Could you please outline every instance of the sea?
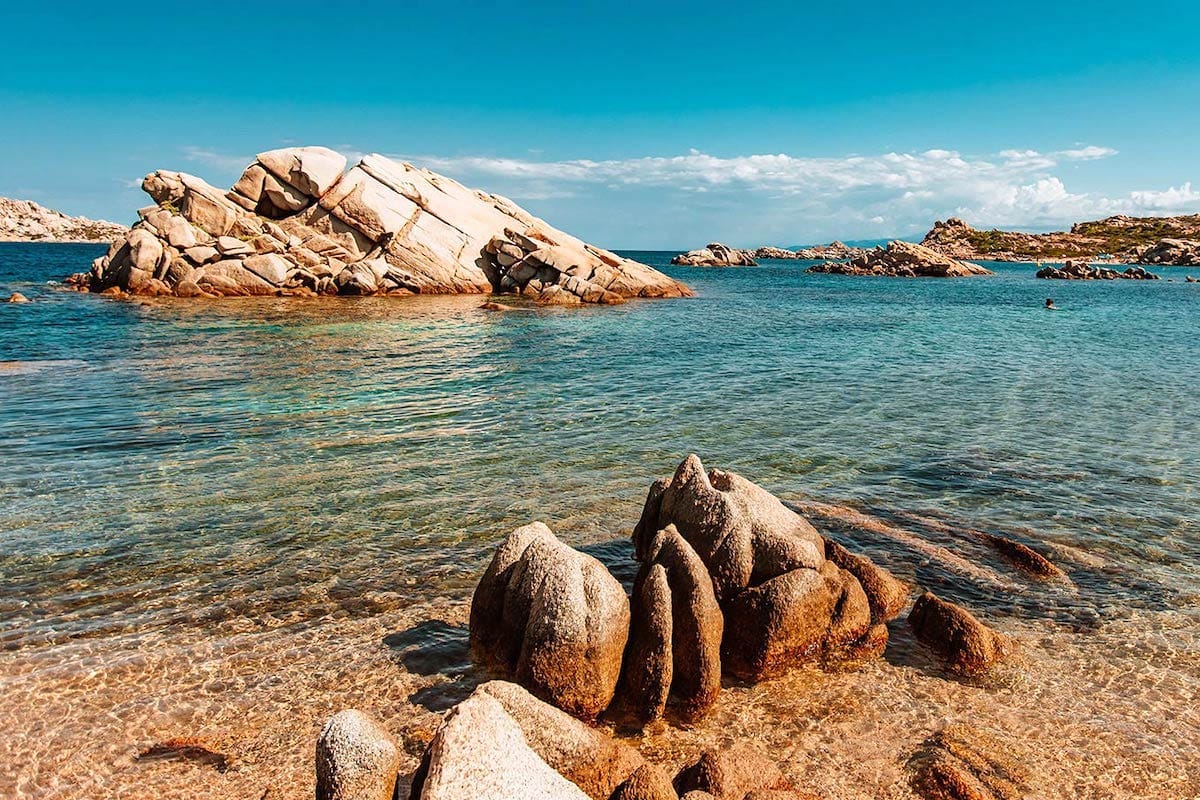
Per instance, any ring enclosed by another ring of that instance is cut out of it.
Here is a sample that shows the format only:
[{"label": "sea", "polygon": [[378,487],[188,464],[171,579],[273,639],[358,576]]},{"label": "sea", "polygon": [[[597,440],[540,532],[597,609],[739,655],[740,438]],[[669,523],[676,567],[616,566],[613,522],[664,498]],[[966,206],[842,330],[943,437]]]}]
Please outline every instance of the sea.
[{"label": "sea", "polygon": [[[751,479],[790,503],[822,503],[845,512],[813,523],[914,585],[963,604],[1018,645],[1013,662],[987,681],[952,677],[895,621],[885,657],[845,669],[808,665],[759,686],[728,685],[711,717],[698,725],[618,732],[663,765],[682,765],[703,748],[749,739],[797,783],[825,797],[911,797],[909,758],[942,724],[965,722],[995,738],[1025,767],[1029,797],[1200,798],[1200,284],[1185,282],[1189,267],[1161,267],[1162,281],[1038,281],[1030,264],[987,264],[995,276],[938,280],[810,275],[808,261],[765,261],[756,268],[672,268],[669,252],[622,252],[688,283],[696,298],[598,307],[481,311],[479,296],[125,301],[68,291],[59,282],[104,252],[101,246],[0,243],[0,299],[17,290],[33,302],[0,305],[0,723],[0,796],[40,798],[143,797],[311,797],[313,741],[324,717],[345,706],[368,709],[403,741],[410,770],[442,713],[480,681],[465,646],[470,593],[496,546],[511,529],[538,519],[628,582],[636,570],[628,540],[650,484],[690,454]],[[995,533],[1038,549],[1067,574],[1047,582],[1019,572],[980,536]]]}]

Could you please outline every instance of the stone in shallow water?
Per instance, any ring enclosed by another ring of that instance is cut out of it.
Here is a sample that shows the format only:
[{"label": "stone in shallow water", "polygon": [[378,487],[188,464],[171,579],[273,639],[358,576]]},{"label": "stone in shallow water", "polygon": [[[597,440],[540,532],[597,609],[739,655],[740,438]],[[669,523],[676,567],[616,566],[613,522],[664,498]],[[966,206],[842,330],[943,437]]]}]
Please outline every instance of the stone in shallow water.
[{"label": "stone in shallow water", "polygon": [[345,710],[334,715],[323,728],[316,745],[317,800],[391,800],[395,791],[400,759],[400,751],[390,734],[364,713],[356,710]]},{"label": "stone in shallow water", "polygon": [[1007,656],[1011,647],[1006,637],[993,631],[962,607],[939,598],[931,592],[925,592],[914,604],[907,620],[917,637],[939,655],[951,669],[965,675],[975,675],[985,672]]},{"label": "stone in shallow water", "polygon": [[543,523],[532,523],[511,533],[499,548],[474,593],[470,616],[470,636],[473,651],[479,658],[530,689],[536,695],[582,718],[594,718],[607,708],[614,696],[628,634],[630,615],[628,599],[621,586],[600,562],[561,543]]}]

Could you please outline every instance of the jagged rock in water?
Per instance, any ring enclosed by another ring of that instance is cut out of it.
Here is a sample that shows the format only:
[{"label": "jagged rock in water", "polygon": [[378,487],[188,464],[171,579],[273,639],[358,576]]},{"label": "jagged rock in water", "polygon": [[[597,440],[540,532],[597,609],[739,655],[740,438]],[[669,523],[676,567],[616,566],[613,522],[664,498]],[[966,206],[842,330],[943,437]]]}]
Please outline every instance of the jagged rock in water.
[{"label": "jagged rock in water", "polygon": [[535,218],[505,198],[472,189],[430,171],[370,154],[345,173],[345,159],[334,151],[316,146],[262,152],[227,193],[188,174],[161,170],[146,176],[142,187],[157,204],[139,210],[140,221],[93,264],[91,273],[73,280],[98,293],[116,287],[126,293],[225,296],[270,295],[458,293],[508,292],[551,304],[618,303],[633,297],[690,297],[689,288],[646,266],[583,242]]},{"label": "jagged rock in water", "polygon": [[1159,276],[1139,267],[1129,267],[1123,271],[1092,265],[1084,261],[1076,260],[1066,260],[1061,267],[1047,266],[1036,272],[1036,277],[1043,279],[1078,280],[1112,280],[1117,279],[1158,280]]},{"label": "jagged rock in water", "polygon": [[723,616],[713,591],[712,582],[702,560],[672,525],[654,535],[634,585],[631,611],[632,624],[620,689],[620,700],[643,724],[661,717],[668,701],[684,720],[693,721],[703,716],[715,702],[720,689],[721,669],[720,652],[723,633]]},{"label": "jagged rock in water", "polygon": [[507,714],[503,706],[489,695],[476,692],[451,710],[431,742],[413,779],[409,800],[474,800],[479,797],[494,800],[588,800],[588,795],[545,762],[528,744],[520,726]]},{"label": "jagged rock in water", "polygon": [[750,251],[732,248],[720,243],[709,243],[707,247],[680,254],[672,258],[671,264],[690,266],[756,266],[757,264]]},{"label": "jagged rock in water", "polygon": [[917,638],[928,646],[943,659],[952,670],[965,675],[975,675],[985,672],[1008,656],[1011,646],[1006,637],[990,629],[964,608],[939,598],[931,592],[925,592],[915,603],[907,619]]},{"label": "jagged rock in water", "polygon": [[521,729],[527,744],[542,760],[581,789],[594,800],[607,800],[616,788],[646,763],[635,749],[588,726],[561,710],[536,698],[521,686],[507,681],[491,681],[478,686],[475,695],[485,695],[497,701]]},{"label": "jagged rock in water", "polygon": [[327,721],[321,732],[316,745],[316,800],[392,800],[396,785],[400,761],[400,750],[390,734],[364,713],[356,710],[346,710],[337,713]]},{"label": "jagged rock in water", "polygon": [[37,242],[108,242],[124,235],[129,230],[125,226],[101,220],[92,220],[85,217],[72,217],[55,210],[44,207],[32,201],[0,197],[0,241]]},{"label": "jagged rock in water", "polygon": [[962,724],[949,724],[925,742],[908,761],[913,789],[926,800],[1019,800],[1027,795],[1027,772],[1009,756],[1010,748],[992,737]]},{"label": "jagged rock in water", "polygon": [[698,457],[689,455],[671,478],[657,480],[651,487],[641,517],[633,533],[636,556],[643,561],[649,557],[658,532],[672,525],[697,554],[708,570],[723,614],[722,671],[744,679],[757,680],[782,671],[797,663],[855,647],[868,639],[878,640],[879,631],[873,631],[869,600],[855,576],[825,559],[825,541],[808,522],[762,488],[734,474],[719,470],[705,471]]},{"label": "jagged rock in water", "polygon": [[956,277],[993,274],[988,270],[972,263],[956,260],[923,246],[901,241],[891,241],[884,247],[878,247],[848,261],[820,264],[809,268],[807,272],[847,275],[866,275],[896,277]]},{"label": "jagged rock in water", "polygon": [[1138,259],[1141,263],[1184,266],[1189,265],[1200,265],[1200,241],[1184,239],[1164,238],[1138,254]]},{"label": "jagged rock in water", "polygon": [[593,719],[610,705],[616,689],[629,629],[630,615],[629,602],[622,587],[599,561],[560,542],[545,524],[534,523],[513,531],[498,549],[474,593],[470,614],[470,638],[473,651],[479,659],[530,689],[536,695],[582,718]]}]

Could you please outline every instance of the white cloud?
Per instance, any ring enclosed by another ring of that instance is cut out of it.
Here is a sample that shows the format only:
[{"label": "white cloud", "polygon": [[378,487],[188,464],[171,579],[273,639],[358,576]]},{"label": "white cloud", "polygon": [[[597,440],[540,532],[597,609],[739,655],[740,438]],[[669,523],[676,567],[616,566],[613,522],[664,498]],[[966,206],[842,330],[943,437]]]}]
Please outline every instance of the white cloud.
[{"label": "white cloud", "polygon": [[[524,157],[405,155],[398,157],[525,203],[553,223],[614,246],[673,246],[722,238],[738,245],[807,243],[834,238],[868,238],[923,233],[935,220],[958,215],[977,227],[1051,228],[1118,213],[1141,214],[1183,213],[1200,210],[1200,194],[1188,183],[1163,190],[1139,190],[1116,196],[1071,191],[1060,171],[1068,166],[1116,156],[1113,148],[1081,144],[1062,150],[1007,149],[993,154],[971,155],[947,149],[829,157],[795,156],[784,153],[718,156],[696,150],[677,155],[598,160],[586,159],[552,160]],[[185,158],[234,175],[254,159],[195,147],[185,149]],[[364,154],[348,144],[339,148],[353,163]]]}]

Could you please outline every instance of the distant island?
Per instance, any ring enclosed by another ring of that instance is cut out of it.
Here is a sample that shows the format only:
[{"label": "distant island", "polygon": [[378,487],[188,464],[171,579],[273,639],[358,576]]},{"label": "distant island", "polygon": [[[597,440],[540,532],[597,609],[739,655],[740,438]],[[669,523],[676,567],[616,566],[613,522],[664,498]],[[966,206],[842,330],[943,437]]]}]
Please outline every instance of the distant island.
[{"label": "distant island", "polygon": [[852,259],[867,253],[866,249],[848,246],[840,241],[835,241],[830,244],[794,250],[770,246],[763,246],[753,250],[732,248],[720,243],[710,243],[706,247],[686,252],[673,257],[671,261],[672,265],[693,266],[757,266],[757,259],[814,260],[831,261]]},{"label": "distant island", "polygon": [[108,243],[124,235],[129,230],[125,226],[102,220],[94,220],[84,217],[73,217],[56,210],[46,208],[33,201],[0,197],[0,241],[17,242],[67,242]]},{"label": "distant island", "polygon": [[1179,265],[1200,264],[1200,215],[1138,218],[1118,214],[1102,220],[1076,223],[1067,232],[1029,233],[996,230],[977,230],[958,217],[936,222],[920,244],[953,258],[998,261],[1062,261],[1068,259],[1105,260],[1120,263]]}]

